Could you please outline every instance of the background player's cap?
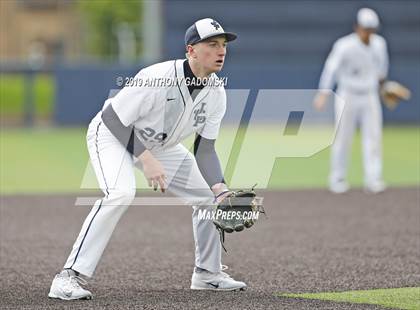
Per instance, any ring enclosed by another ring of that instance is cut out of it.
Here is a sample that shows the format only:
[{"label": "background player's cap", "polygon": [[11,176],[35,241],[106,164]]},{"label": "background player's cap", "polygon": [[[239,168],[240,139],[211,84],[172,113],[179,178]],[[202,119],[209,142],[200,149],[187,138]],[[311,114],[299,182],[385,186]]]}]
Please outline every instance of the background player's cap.
[{"label": "background player's cap", "polygon": [[368,29],[377,29],[379,26],[379,18],[376,12],[373,10],[369,8],[363,8],[358,11],[357,16],[357,23],[360,27]]},{"label": "background player's cap", "polygon": [[228,41],[232,41],[236,39],[237,35],[233,33],[229,32],[225,32],[221,25],[213,19],[209,18],[205,18],[197,21],[191,26],[187,30],[185,34],[185,45],[193,45],[214,36],[225,35],[227,40]]}]

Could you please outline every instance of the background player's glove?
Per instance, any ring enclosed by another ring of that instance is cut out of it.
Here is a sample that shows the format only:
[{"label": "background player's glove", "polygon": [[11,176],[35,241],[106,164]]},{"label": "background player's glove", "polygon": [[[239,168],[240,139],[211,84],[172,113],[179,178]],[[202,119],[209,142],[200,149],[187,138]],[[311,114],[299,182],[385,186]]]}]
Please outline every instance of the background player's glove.
[{"label": "background player's glove", "polygon": [[382,85],[380,89],[380,94],[382,98],[384,104],[387,108],[391,110],[395,109],[401,100],[406,100],[410,99],[411,94],[410,90],[401,84],[395,81],[385,81]]},{"label": "background player's glove", "polygon": [[224,232],[231,233],[235,231],[239,232],[245,229],[243,228],[249,228],[253,226],[256,220],[254,216],[260,213],[265,213],[260,199],[256,197],[256,194],[253,188],[250,190],[242,190],[235,192],[230,192],[217,206],[215,212],[215,217],[213,221],[220,234],[220,237],[223,249],[226,251],[224,244]]}]

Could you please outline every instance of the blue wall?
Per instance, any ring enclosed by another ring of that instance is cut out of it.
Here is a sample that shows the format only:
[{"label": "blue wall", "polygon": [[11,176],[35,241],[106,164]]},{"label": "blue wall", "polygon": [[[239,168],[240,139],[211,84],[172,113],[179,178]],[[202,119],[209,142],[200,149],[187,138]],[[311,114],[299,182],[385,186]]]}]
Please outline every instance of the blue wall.
[{"label": "blue wall", "polygon": [[[412,89],[412,99],[408,102],[403,102],[394,112],[384,111],[385,122],[420,122],[420,1],[318,1],[195,1],[165,1],[163,8],[164,32],[164,60],[184,57],[184,30],[199,18],[214,17],[228,30],[238,33],[239,38],[229,46],[226,64],[221,76],[228,76],[228,88],[250,89],[254,91],[267,88],[294,89],[313,89],[317,87],[319,76],[324,62],[333,42],[339,37],[351,32],[357,10],[367,4],[378,12],[382,21],[381,34],[385,36],[388,42],[391,59],[390,78],[400,81]],[[141,64],[128,68],[89,66],[67,67],[63,66],[57,69],[57,90],[56,121],[60,124],[85,124],[100,108],[108,95],[109,89],[116,88],[115,78],[119,76],[129,76],[141,69]]]},{"label": "blue wall", "polygon": [[273,88],[311,89],[317,88],[319,76],[326,57],[334,41],[339,37],[351,33],[357,10],[367,5],[377,11],[382,21],[380,32],[388,41],[391,64],[389,78],[402,82],[412,90],[412,100],[402,103],[394,112],[384,111],[385,121],[405,121],[416,122],[420,121],[420,1],[316,1],[185,1],[167,1],[165,7],[165,58],[181,58],[184,52],[183,39],[185,31],[196,19],[211,17],[219,21],[225,29],[238,33],[238,40],[229,44],[226,64],[222,74],[228,76],[228,88],[248,88],[252,89]]},{"label": "blue wall", "polygon": [[141,68],[140,64],[137,68],[127,68],[111,66],[110,67],[94,65],[70,66],[61,65],[57,67],[55,72],[56,82],[56,102],[54,114],[54,119],[57,124],[65,125],[88,124],[95,114],[96,115],[103,105],[111,89],[119,89],[115,80],[119,77],[127,77],[134,76]]},{"label": "blue wall", "polygon": [[164,10],[165,32],[165,56],[171,58],[178,57],[184,53],[183,40],[185,29],[198,19],[206,17],[214,17],[224,26],[225,30],[231,30],[239,34],[239,38],[231,46],[232,62],[244,65],[248,64],[299,63],[309,63],[318,64],[324,60],[334,41],[339,37],[352,31],[353,24],[358,9],[367,5],[376,10],[380,16],[382,23],[380,31],[388,40],[390,52],[395,62],[406,62],[419,61],[420,45],[420,1],[373,1],[344,1],[340,0],[328,1],[204,1],[197,0],[191,1],[182,1],[167,1]]}]

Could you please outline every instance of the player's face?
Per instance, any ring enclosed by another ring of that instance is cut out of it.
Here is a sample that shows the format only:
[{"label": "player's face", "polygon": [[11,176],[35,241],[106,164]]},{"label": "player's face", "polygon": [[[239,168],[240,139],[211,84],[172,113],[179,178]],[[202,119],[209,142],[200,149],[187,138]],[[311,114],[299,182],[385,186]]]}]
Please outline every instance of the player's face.
[{"label": "player's face", "polygon": [[359,26],[356,26],[356,32],[360,38],[365,44],[369,44],[370,40],[370,36],[377,31],[376,30],[376,29],[367,28],[363,28]]},{"label": "player's face", "polygon": [[194,50],[196,54],[196,61],[202,66],[203,70],[209,73],[218,72],[222,69],[224,62],[226,54],[227,40],[223,35],[218,37],[213,37],[209,39],[202,42],[198,43],[194,46]]}]

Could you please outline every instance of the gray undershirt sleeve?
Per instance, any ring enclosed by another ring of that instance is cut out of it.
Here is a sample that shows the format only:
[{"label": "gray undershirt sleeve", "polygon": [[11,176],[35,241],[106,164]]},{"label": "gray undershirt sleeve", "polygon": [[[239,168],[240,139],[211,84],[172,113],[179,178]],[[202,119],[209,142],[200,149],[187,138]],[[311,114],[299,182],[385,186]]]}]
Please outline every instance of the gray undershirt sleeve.
[{"label": "gray undershirt sleeve", "polygon": [[194,154],[200,171],[205,180],[210,187],[218,183],[225,183],[219,159],[216,152],[215,147],[215,140],[207,139],[197,134],[194,144]]},{"label": "gray undershirt sleeve", "polygon": [[111,132],[120,142],[127,150],[130,153],[137,157],[144,152],[146,148],[142,142],[138,139],[134,132],[134,126],[129,126],[127,127],[123,125],[111,104],[109,104],[102,113],[102,119],[104,123]]}]

